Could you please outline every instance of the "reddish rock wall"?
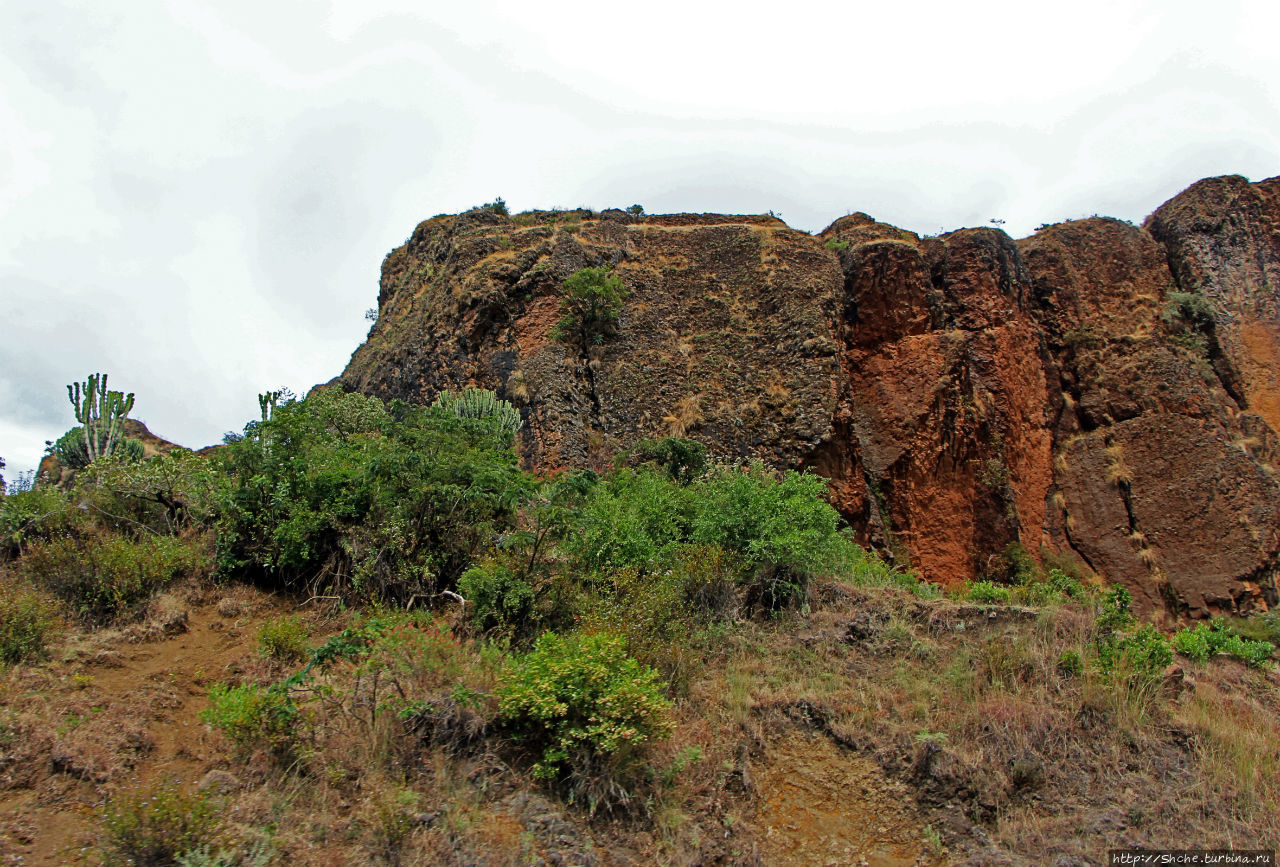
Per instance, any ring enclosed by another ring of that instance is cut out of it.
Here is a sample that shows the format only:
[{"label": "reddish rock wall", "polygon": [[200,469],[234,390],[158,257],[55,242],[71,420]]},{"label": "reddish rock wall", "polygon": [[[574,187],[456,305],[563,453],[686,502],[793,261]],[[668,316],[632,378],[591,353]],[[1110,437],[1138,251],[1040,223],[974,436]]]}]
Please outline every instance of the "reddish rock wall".
[{"label": "reddish rock wall", "polygon": [[[1140,607],[1179,616],[1275,605],[1280,495],[1273,468],[1280,439],[1280,182],[1224,178],[1201,182],[1160,208],[1144,228],[1100,218],[1055,225],[1016,243],[999,230],[971,229],[925,239],[860,214],[842,218],[814,238],[769,217],[698,215],[635,217],[619,212],[540,212],[508,217],[481,210],[426,221],[384,262],[377,323],[338,381],[378,395],[426,402],[442,389],[482,385],[515,402],[527,420],[519,448],[530,465],[606,465],[613,455],[644,437],[685,434],[702,440],[721,459],[759,457],[776,466],[811,468],[832,478],[833,499],[862,537],[943,584],[1008,574],[1010,545],[1081,559],[1107,579],[1130,586]],[[629,289],[616,336],[583,353],[552,339],[563,279],[584,266],[611,265]]]}]

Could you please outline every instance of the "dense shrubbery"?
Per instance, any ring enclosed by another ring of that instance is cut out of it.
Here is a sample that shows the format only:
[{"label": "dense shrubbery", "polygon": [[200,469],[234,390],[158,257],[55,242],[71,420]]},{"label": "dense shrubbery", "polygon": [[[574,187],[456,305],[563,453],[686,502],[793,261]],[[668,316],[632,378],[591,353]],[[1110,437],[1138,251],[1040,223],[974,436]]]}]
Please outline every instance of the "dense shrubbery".
[{"label": "dense shrubbery", "polygon": [[219,532],[219,566],[224,575],[257,575],[293,589],[377,598],[409,599],[449,588],[494,533],[510,526],[530,487],[511,449],[513,431],[506,413],[471,418],[457,414],[451,402],[423,408],[397,403],[388,408],[375,398],[328,389],[275,408],[268,420],[247,425],[243,439],[228,445],[225,463],[232,481]]},{"label": "dense shrubbery", "polygon": [[572,796],[585,798],[592,808],[625,802],[630,796],[629,787],[637,778],[646,746],[670,734],[670,703],[662,696],[656,672],[626,655],[624,641],[606,633],[561,636],[549,632],[542,635],[529,653],[512,664],[498,689],[500,717],[515,737],[528,745],[538,757],[532,769],[536,777],[564,781]]},{"label": "dense shrubbery", "polygon": [[99,625],[138,614],[144,609],[154,593],[180,577],[207,570],[207,554],[197,545],[172,537],[142,534],[136,537],[121,535],[63,537],[29,544],[18,563],[17,573],[33,585],[43,587],[63,601],[74,615],[87,625]]}]

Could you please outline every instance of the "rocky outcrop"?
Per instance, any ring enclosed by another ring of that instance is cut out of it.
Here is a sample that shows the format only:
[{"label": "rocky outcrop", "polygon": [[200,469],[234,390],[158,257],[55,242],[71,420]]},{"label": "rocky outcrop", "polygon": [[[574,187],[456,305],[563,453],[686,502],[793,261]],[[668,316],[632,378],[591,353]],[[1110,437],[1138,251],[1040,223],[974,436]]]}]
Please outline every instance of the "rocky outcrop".
[{"label": "rocky outcrop", "polygon": [[[1126,584],[1141,607],[1173,617],[1274,606],[1280,538],[1280,488],[1274,476],[1280,405],[1280,182],[1222,178],[1202,181],[1160,208],[1143,228],[1101,217],[1046,227],[1018,243],[996,229],[967,229],[928,239],[854,213],[812,237],[768,216],[689,215],[636,216],[619,211],[533,212],[512,217],[483,209],[427,220],[383,264],[378,320],[339,381],[347,388],[423,403],[445,388],[488,386],[517,405],[526,421],[519,447],[530,466],[603,466],[642,438],[681,434],[702,440],[722,460],[762,459],[776,466],[813,469],[831,478],[834,501],[862,538],[942,584],[1006,575],[1023,555],[1078,558],[1107,580]],[[585,349],[554,339],[564,279],[582,267],[609,265],[629,289],[615,334]]]}]

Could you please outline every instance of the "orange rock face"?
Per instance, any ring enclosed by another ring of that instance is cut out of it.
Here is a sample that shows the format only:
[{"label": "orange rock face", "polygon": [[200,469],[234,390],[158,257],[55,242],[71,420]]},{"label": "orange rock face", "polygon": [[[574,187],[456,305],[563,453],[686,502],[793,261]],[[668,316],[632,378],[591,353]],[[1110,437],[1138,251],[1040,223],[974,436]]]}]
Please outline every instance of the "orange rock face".
[{"label": "orange rock face", "polygon": [[[941,584],[1008,576],[1021,553],[1080,559],[1107,580],[1129,586],[1139,606],[1175,617],[1274,606],[1280,538],[1280,489],[1274,476],[1280,412],[1280,182],[1222,178],[1201,182],[1160,208],[1143,228],[1100,217],[1048,227],[1017,243],[998,230],[970,229],[926,239],[856,213],[812,237],[769,217],[706,215],[633,216],[619,212],[538,212],[510,217],[482,210],[427,221],[384,262],[377,323],[338,381],[348,388],[422,403],[446,387],[487,386],[517,405],[527,421],[518,446],[530,466],[603,466],[642,438],[671,435],[696,437],[721,459],[760,458],[777,467],[810,468],[831,478],[833,500],[861,538]],[[578,348],[553,338],[564,279],[582,267],[611,265],[628,289],[615,336]]]}]

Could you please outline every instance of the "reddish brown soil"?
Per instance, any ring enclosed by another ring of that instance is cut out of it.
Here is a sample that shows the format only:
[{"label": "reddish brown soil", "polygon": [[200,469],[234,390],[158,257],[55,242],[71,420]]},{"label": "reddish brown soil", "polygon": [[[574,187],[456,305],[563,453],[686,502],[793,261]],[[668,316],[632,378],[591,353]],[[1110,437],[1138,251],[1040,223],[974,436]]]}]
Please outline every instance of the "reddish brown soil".
[{"label": "reddish brown soil", "polygon": [[94,855],[98,834],[95,808],[115,791],[162,780],[191,786],[222,760],[224,744],[201,723],[197,714],[208,705],[208,684],[233,679],[247,667],[264,665],[257,657],[255,633],[266,619],[293,612],[294,602],[241,587],[219,589],[187,598],[167,597],[153,605],[153,617],[144,625],[71,637],[54,654],[59,658],[37,669],[14,668],[0,687],[0,697],[28,740],[19,747],[18,762],[27,765],[19,785],[0,792],[0,857],[3,863],[42,864],[82,863]]}]

